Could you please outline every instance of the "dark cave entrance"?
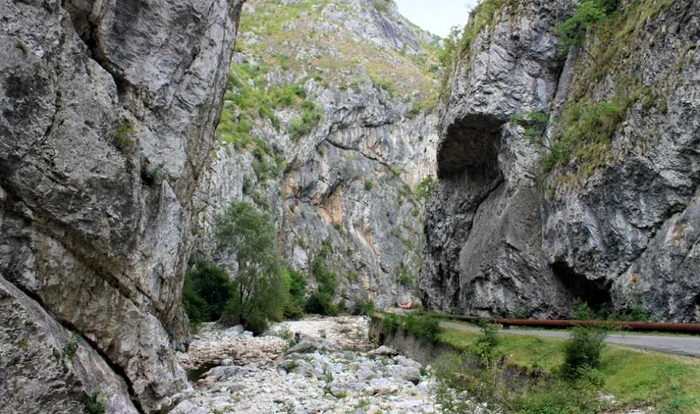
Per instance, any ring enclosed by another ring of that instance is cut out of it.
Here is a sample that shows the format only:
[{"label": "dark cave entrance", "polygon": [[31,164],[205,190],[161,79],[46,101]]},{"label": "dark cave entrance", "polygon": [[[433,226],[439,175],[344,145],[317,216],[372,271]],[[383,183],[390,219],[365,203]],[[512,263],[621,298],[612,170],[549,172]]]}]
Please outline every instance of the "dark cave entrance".
[{"label": "dark cave entrance", "polygon": [[465,171],[474,178],[480,178],[486,182],[491,181],[501,173],[498,164],[498,153],[500,146],[501,130],[505,122],[491,115],[477,114],[470,114],[447,127],[446,135],[443,141],[438,145],[437,156],[438,178],[446,178],[457,175]]},{"label": "dark cave entrance", "polygon": [[560,280],[571,294],[572,297],[580,300],[588,304],[591,308],[597,310],[610,309],[614,308],[610,292],[611,282],[607,281],[591,280],[573,270],[565,262],[557,261],[550,266],[556,278]]}]

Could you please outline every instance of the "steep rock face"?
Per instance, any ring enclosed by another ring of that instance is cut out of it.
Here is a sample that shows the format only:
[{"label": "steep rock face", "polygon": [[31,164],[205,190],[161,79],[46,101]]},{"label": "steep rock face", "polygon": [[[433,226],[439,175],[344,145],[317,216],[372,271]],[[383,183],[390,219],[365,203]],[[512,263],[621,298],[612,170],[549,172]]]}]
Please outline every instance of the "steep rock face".
[{"label": "steep rock face", "polygon": [[[571,110],[606,105],[620,113],[611,136],[602,143],[602,152],[595,152],[596,146],[586,141],[575,147],[582,155],[567,162],[559,162],[549,176],[544,206],[543,247],[549,261],[564,269],[572,277],[594,283],[616,309],[642,306],[658,320],[695,321],[700,315],[700,252],[697,246],[698,237],[697,204],[700,179],[700,84],[698,80],[700,29],[700,11],[693,1],[648,1],[640,4],[625,4],[624,13],[610,24],[612,33],[618,34],[621,43],[610,45],[605,33],[588,39],[584,47],[591,55],[580,53],[561,87],[565,101],[562,117],[564,125]],[[597,56],[597,63],[590,56]]]},{"label": "steep rock face", "polygon": [[[695,223],[698,182],[698,9],[692,2],[647,1],[622,3],[593,26],[582,45],[572,47],[565,61],[558,56],[554,28],[574,12],[573,2],[524,1],[495,9],[492,20],[477,28],[469,52],[458,57],[448,84],[449,91],[441,117],[438,156],[439,187],[430,203],[426,228],[429,256],[421,280],[427,301],[435,307],[473,313],[562,315],[573,297],[620,311],[641,307],[658,320],[697,321],[699,286]],[[546,120],[537,127],[526,115],[537,109]]]},{"label": "steep rock face", "polygon": [[[421,289],[428,305],[437,309],[480,314],[503,314],[524,312],[543,315],[557,314],[565,308],[567,298],[563,285],[550,270],[541,251],[539,195],[535,171],[541,150],[537,145],[520,139],[521,131],[512,126],[506,127],[511,117],[518,112],[548,108],[554,97],[563,60],[558,58],[554,24],[563,7],[556,2],[532,2],[526,1],[494,12],[492,26],[479,31],[468,53],[462,52],[453,68],[448,81],[449,92],[441,105],[437,158],[439,182],[429,202],[426,215],[426,235],[428,259],[421,278]],[[475,19],[467,31],[479,23]]]},{"label": "steep rock face", "polygon": [[[14,311],[2,312],[3,356],[21,355],[21,377],[33,382],[32,388],[14,393],[11,387],[3,387],[2,402],[22,412],[74,412],[86,393],[98,392],[110,412],[134,412],[133,399],[142,411],[153,412],[169,405],[169,397],[188,386],[171,350],[171,338],[178,344],[187,340],[188,330],[179,300],[187,253],[192,194],[202,165],[210,149],[226,82],[241,1],[181,1],[169,2],[21,2],[3,1],[0,34],[0,147],[0,268],[3,306]],[[41,335],[25,335],[30,326],[40,327]],[[75,345],[64,348],[70,337],[69,328],[77,337]]]},{"label": "steep rock face", "polygon": [[[435,79],[436,59],[429,43],[436,40],[402,18],[391,1],[383,11],[369,0],[287,2],[280,6],[269,0],[257,0],[246,3],[240,38],[240,52],[234,56],[235,68],[226,104],[242,109],[226,111],[219,130],[222,146],[203,181],[199,195],[197,249],[235,274],[235,259],[218,255],[212,235],[216,218],[231,201],[246,200],[271,213],[279,230],[279,240],[290,268],[309,273],[313,259],[327,246],[326,266],[338,274],[337,300],[345,299],[347,304],[371,298],[378,307],[392,306],[416,296],[416,278],[422,262],[422,221],[424,200],[435,173],[436,118],[429,103],[437,86]],[[307,113],[310,127],[298,133],[294,123]],[[237,103],[259,101],[252,112]],[[271,115],[258,109],[271,105]],[[315,280],[309,275],[311,290]],[[251,125],[248,132],[240,126]]]}]

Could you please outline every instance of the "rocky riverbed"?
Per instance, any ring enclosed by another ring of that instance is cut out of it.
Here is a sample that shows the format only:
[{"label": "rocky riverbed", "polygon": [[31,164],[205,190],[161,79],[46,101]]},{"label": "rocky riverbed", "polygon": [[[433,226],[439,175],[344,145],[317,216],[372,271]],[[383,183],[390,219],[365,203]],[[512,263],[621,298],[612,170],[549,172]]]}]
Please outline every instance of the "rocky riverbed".
[{"label": "rocky riverbed", "polygon": [[420,364],[385,347],[376,348],[368,342],[368,318],[343,316],[334,318],[315,318],[277,324],[263,336],[255,337],[238,327],[223,330],[212,324],[203,327],[186,353],[179,355],[181,364],[191,372],[202,372],[211,367],[194,381],[193,388],[172,413],[176,414],[233,413],[432,413],[440,412],[432,395],[434,380]]}]

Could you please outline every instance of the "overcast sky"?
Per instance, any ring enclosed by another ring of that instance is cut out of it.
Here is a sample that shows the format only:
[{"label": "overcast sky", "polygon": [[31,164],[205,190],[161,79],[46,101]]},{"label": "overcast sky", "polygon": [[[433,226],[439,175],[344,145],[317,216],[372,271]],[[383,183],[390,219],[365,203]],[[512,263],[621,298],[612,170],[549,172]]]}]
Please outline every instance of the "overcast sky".
[{"label": "overcast sky", "polygon": [[432,33],[443,37],[447,36],[451,27],[455,25],[463,26],[467,20],[468,12],[479,2],[477,0],[395,0],[398,5],[400,12],[412,22],[424,29]]}]

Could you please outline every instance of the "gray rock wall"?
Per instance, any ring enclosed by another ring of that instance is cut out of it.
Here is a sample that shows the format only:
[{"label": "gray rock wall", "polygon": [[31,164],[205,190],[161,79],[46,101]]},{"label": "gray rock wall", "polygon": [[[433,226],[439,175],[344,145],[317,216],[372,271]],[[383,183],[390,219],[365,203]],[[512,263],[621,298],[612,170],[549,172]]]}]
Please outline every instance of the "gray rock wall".
[{"label": "gray rock wall", "polygon": [[[528,316],[564,316],[573,297],[621,311],[642,308],[659,320],[696,321],[700,304],[695,215],[699,175],[698,142],[698,7],[693,1],[640,3],[622,2],[620,11],[580,47],[572,48],[565,62],[557,52],[556,25],[572,13],[571,2],[521,1],[517,7],[506,5],[474,40],[469,51],[457,57],[443,102],[437,158],[440,181],[427,210],[426,235],[429,255],[420,281],[426,301],[435,308],[466,313]],[[584,118],[571,122],[572,115],[610,104],[619,113],[610,135],[592,143],[584,140],[606,129],[605,123],[587,124]],[[550,115],[545,135],[537,145],[525,137],[526,130],[510,117],[536,109]],[[579,142],[566,141],[576,126],[586,129]],[[551,147],[564,148],[564,157],[551,157]],[[557,160],[551,169],[544,167],[544,160]]]},{"label": "gray rock wall", "polygon": [[[125,2],[0,2],[0,164],[0,278],[3,288],[3,306],[18,310],[2,313],[3,355],[22,355],[21,375],[34,382],[31,388],[15,393],[3,385],[0,400],[23,412],[74,412],[87,393],[100,392],[109,412],[135,412],[131,398],[139,409],[150,413],[171,405],[170,397],[188,387],[185,377],[174,358],[171,344],[188,341],[187,323],[178,301],[189,248],[191,201],[200,171],[211,147],[227,79],[241,1],[212,0],[204,1],[181,0],[167,3],[150,1]],[[60,349],[71,337],[66,328],[78,336],[79,352],[67,363]],[[41,328],[40,333],[17,340],[31,324]],[[2,375],[5,384],[14,379]]]},{"label": "gray rock wall", "polygon": [[[643,307],[656,319],[687,322],[697,320],[700,315],[700,260],[697,247],[697,200],[700,181],[700,104],[698,83],[700,10],[694,1],[678,1],[670,3],[657,2],[658,12],[641,25],[628,45],[620,47],[621,63],[613,59],[602,76],[590,82],[596,64],[583,52],[561,86],[563,98],[570,100],[582,87],[598,102],[613,102],[625,93],[641,93],[627,108],[613,135],[608,149],[592,172],[586,170],[583,162],[557,167],[547,179],[548,190],[544,202],[543,249],[549,262],[554,263],[571,276],[590,284],[608,296],[608,301],[616,308]],[[598,39],[590,38],[584,47],[594,51],[606,48]],[[630,15],[634,16],[640,11],[630,6]],[[650,9],[641,9],[644,14],[652,13]]]}]

